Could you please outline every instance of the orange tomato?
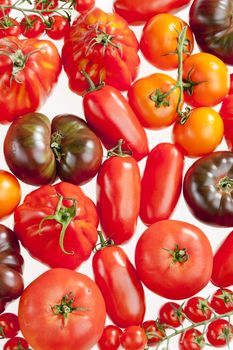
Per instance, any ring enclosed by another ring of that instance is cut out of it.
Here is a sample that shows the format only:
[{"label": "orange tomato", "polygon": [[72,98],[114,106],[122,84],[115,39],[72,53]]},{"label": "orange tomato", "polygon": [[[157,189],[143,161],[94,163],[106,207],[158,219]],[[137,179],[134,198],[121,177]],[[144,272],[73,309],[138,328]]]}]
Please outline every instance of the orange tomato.
[{"label": "orange tomato", "polygon": [[173,15],[164,13],[155,16],[150,19],[144,27],[140,43],[140,48],[143,54],[148,61],[153,65],[158,68],[163,70],[167,70],[176,69],[178,66],[178,59],[177,48],[179,34],[185,25],[187,27],[185,51],[183,55],[184,61],[192,51],[194,42],[193,35],[190,28],[186,22],[179,18]]},{"label": "orange tomato", "polygon": [[19,204],[21,197],[21,190],[20,185],[18,181],[15,176],[8,172],[3,170],[0,170],[0,219],[5,217],[11,214]]},{"label": "orange tomato", "polygon": [[184,124],[178,122],[174,124],[173,131],[173,139],[174,143],[180,147],[185,155],[194,157],[201,156],[207,154],[211,152],[221,143],[223,136],[224,129],[223,124],[222,118],[216,111],[211,108],[207,107],[194,108],[196,109],[191,110],[190,114]]}]

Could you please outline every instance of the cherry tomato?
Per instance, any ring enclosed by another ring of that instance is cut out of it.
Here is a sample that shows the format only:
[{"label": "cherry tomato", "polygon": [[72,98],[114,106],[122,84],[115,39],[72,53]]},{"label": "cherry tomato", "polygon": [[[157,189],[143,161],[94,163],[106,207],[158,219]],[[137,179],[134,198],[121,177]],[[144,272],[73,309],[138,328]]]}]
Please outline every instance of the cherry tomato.
[{"label": "cherry tomato", "polygon": [[139,326],[130,326],[125,329],[120,338],[120,343],[125,350],[144,350],[144,348],[147,344],[147,339],[145,331]]},{"label": "cherry tomato", "polygon": [[210,309],[210,305],[209,302],[205,299],[201,297],[191,297],[187,302],[185,306],[184,311],[185,315],[192,321],[195,323],[201,322],[207,320],[211,318],[212,313]]},{"label": "cherry tomato", "polygon": [[70,27],[69,19],[59,15],[52,15],[54,16],[50,16],[48,20],[46,29],[46,33],[51,39],[55,40],[59,40],[63,38],[67,33]]},{"label": "cherry tomato", "polygon": [[95,0],[76,0],[75,3],[75,10],[81,13],[91,10],[94,6],[95,4]]},{"label": "cherry tomato", "polygon": [[184,95],[185,101],[186,103],[195,107],[210,106],[216,105],[222,101],[229,91],[230,85],[230,80],[229,76],[228,69],[224,62],[212,54],[202,52],[190,56],[184,63],[183,68],[183,81],[185,90]]},{"label": "cherry tomato", "polygon": [[178,57],[177,50],[179,35],[184,26],[187,26],[186,39],[186,44],[184,48],[183,59],[184,61],[192,51],[194,42],[193,35],[188,25],[182,19],[170,14],[165,13],[163,14],[159,14],[151,18],[146,25],[143,30],[143,31],[140,43],[140,48],[142,52],[145,57],[151,64],[160,69],[165,70],[169,70],[174,69],[178,67]]},{"label": "cherry tomato", "polygon": [[19,22],[18,22],[14,19],[7,16],[0,20],[0,38],[2,38],[8,36],[14,36],[18,37],[21,33],[21,30]]},{"label": "cherry tomato", "polygon": [[28,16],[23,18],[20,23],[21,29],[22,34],[27,38],[36,38],[42,35],[45,30],[45,25],[42,19],[42,18],[37,15],[31,14],[33,15],[28,15]]},{"label": "cherry tomato", "polygon": [[8,172],[3,170],[0,170],[0,219],[5,217],[11,214],[19,204],[21,197],[21,190],[20,185],[18,181],[15,176]]},{"label": "cherry tomato", "polygon": [[16,315],[12,313],[4,313],[0,315],[0,338],[11,338],[15,336],[16,336],[19,331],[19,326],[18,319],[17,315]]},{"label": "cherry tomato", "polygon": [[179,304],[172,302],[168,302],[164,304],[163,304],[159,311],[159,322],[162,324],[168,325],[176,328],[179,327],[180,327],[184,320],[184,316],[182,315],[183,311],[183,310]]},{"label": "cherry tomato", "polygon": [[181,335],[179,342],[179,350],[198,350],[203,348],[204,344],[204,338],[202,334],[199,330],[195,329],[191,329],[182,334]]},{"label": "cherry tomato", "polygon": [[233,72],[230,76],[230,80],[231,82],[230,87],[229,94],[233,94]]},{"label": "cherry tomato", "polygon": [[189,115],[187,119],[183,124],[179,121],[174,124],[173,131],[173,139],[174,143],[180,147],[185,155],[190,156],[196,157],[204,155],[214,151],[217,146],[221,143],[223,136],[224,130],[223,121],[221,117],[214,109],[207,107],[200,107],[191,110]]},{"label": "cherry tomato", "polygon": [[[7,16],[10,13],[11,9],[10,7],[12,4],[11,0],[0,0],[0,18]],[[4,8],[6,9],[1,8],[1,6],[9,6],[9,8]]]},{"label": "cherry tomato", "polygon": [[219,319],[210,323],[207,329],[207,334],[206,332],[207,338],[209,343],[215,347],[220,347],[226,345],[232,340],[233,332],[233,327],[227,320],[223,319]]},{"label": "cherry tomato", "polygon": [[14,337],[10,339],[4,344],[3,350],[25,350],[29,349],[29,345],[25,339],[21,337]]},{"label": "cherry tomato", "polygon": [[120,346],[120,337],[123,332],[122,331],[120,328],[114,325],[109,325],[105,327],[101,337],[97,345],[100,350],[118,350]]},{"label": "cherry tomato", "polygon": [[54,12],[53,10],[55,10],[58,6],[58,0],[35,0],[35,9],[38,10],[44,10],[41,13],[44,15],[48,15]]},{"label": "cherry tomato", "polygon": [[147,337],[147,341],[148,345],[153,346],[157,344],[164,338],[166,334],[163,326],[162,325],[158,326],[157,322],[154,320],[150,320],[143,322],[142,326],[145,332]]},{"label": "cherry tomato", "polygon": [[227,289],[217,289],[213,295],[212,296],[210,303],[211,307],[219,314],[223,314],[228,312],[233,311],[233,293],[231,290]]}]

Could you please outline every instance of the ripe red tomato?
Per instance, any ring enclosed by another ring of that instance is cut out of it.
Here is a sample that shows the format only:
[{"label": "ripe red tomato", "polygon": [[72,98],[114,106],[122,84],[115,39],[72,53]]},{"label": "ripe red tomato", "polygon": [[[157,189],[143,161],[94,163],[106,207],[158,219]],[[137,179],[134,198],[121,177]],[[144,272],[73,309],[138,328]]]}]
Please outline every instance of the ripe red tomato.
[{"label": "ripe red tomato", "polygon": [[229,94],[233,94],[233,72],[230,76],[231,85],[230,86]]},{"label": "ripe red tomato", "polygon": [[144,330],[141,327],[137,326],[130,326],[125,329],[120,338],[120,343],[125,350],[144,350],[144,349],[147,344],[147,337]]},{"label": "ripe red tomato", "polygon": [[75,10],[81,13],[91,10],[94,6],[95,4],[95,0],[76,0],[75,3]]},{"label": "ripe red tomato", "polygon": [[223,314],[228,312],[233,311],[233,293],[231,290],[227,289],[217,289],[214,294],[213,294],[210,302],[210,306],[219,314]]},{"label": "ripe red tomato", "polygon": [[159,295],[169,299],[184,299],[192,296],[206,286],[210,279],[213,265],[213,255],[211,246],[207,237],[200,229],[195,226],[185,222],[173,220],[163,220],[153,224],[143,232],[136,245],[135,258],[136,268],[140,278],[146,287]]},{"label": "ripe red tomato", "polygon": [[204,345],[204,337],[200,331],[196,329],[191,329],[182,334],[181,335],[179,342],[179,350],[202,350]]},{"label": "ripe red tomato", "polygon": [[103,331],[106,317],[105,305],[104,300],[100,291],[96,284],[88,277],[73,270],[56,268],[48,270],[33,281],[24,291],[19,302],[19,322],[21,331],[23,335],[32,347],[36,349],[51,350],[59,349],[66,350],[69,343],[69,350],[86,350],[92,348],[98,341]]},{"label": "ripe red tomato", "polygon": [[[12,1],[10,0],[0,0],[0,18],[6,17],[8,14],[9,16],[9,14],[11,10]],[[1,6],[7,6],[7,8],[1,8]]]},{"label": "ripe red tomato", "polygon": [[179,327],[180,327],[184,320],[184,316],[182,314],[184,310],[183,310],[179,304],[172,302],[168,302],[164,304],[163,304],[159,311],[159,322],[164,325],[168,325],[176,328]]},{"label": "ripe red tomato", "polygon": [[223,120],[224,126],[224,136],[229,150],[233,151],[233,129],[232,125],[233,119],[233,93],[229,95],[223,100],[219,113],[221,116]]},{"label": "ripe red tomato", "polygon": [[19,183],[16,177],[10,173],[6,171],[2,170],[0,170],[0,219],[1,219],[13,213],[14,209],[15,210],[19,203],[21,198],[21,188]]},{"label": "ripe red tomato", "polygon": [[47,22],[46,23],[46,33],[50,38],[54,40],[58,40],[63,39],[68,32],[70,27],[70,24],[69,19],[59,15],[52,15],[54,16],[49,16],[49,18]]},{"label": "ripe red tomato", "polygon": [[210,319],[212,315],[212,311],[210,309],[211,307],[209,301],[201,297],[192,297],[186,302],[184,310],[185,315],[192,321],[195,323],[201,322]]},{"label": "ripe red tomato", "polygon": [[105,327],[101,337],[99,340],[97,345],[100,350],[119,350],[120,346],[120,337],[123,332],[122,331],[120,328],[114,325],[110,325]]},{"label": "ripe red tomato", "polygon": [[21,31],[22,35],[27,38],[37,38],[43,34],[45,30],[45,25],[41,17],[37,15],[31,14],[33,15],[27,15],[29,16],[23,18],[20,23]]},{"label": "ripe red tomato", "polygon": [[49,15],[53,13],[54,11],[58,6],[58,0],[35,0],[35,9],[38,10],[44,10],[41,13],[44,15]]},{"label": "ripe red tomato", "polygon": [[208,341],[211,345],[215,347],[219,347],[227,345],[232,340],[233,332],[233,327],[227,320],[223,319],[219,319],[210,323],[207,329],[207,333],[206,334]]},{"label": "ripe red tomato", "polygon": [[3,338],[11,338],[15,336],[16,336],[19,331],[19,329],[18,316],[12,313],[4,313],[0,315],[0,339]]},{"label": "ripe red tomato", "polygon": [[0,22],[0,38],[2,38],[8,36],[14,36],[18,37],[21,33],[21,29],[20,25],[18,21],[10,17],[4,17]]},{"label": "ripe red tomato", "polygon": [[20,337],[14,337],[10,339],[4,344],[3,350],[25,350],[29,349],[29,345],[27,341],[24,338]]},{"label": "ripe red tomato", "polygon": [[162,338],[164,338],[166,334],[165,331],[164,327],[162,325],[158,325],[156,321],[154,320],[143,321],[142,327],[144,330],[146,334],[147,338],[147,342],[149,346],[154,346],[160,342]]}]

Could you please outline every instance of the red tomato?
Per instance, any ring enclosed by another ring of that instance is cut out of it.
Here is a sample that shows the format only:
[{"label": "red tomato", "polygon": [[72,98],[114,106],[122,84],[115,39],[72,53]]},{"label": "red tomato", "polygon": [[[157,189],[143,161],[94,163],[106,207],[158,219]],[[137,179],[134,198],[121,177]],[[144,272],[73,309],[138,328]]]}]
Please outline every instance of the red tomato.
[{"label": "red tomato", "polygon": [[182,334],[181,335],[179,343],[179,350],[199,350],[203,349],[204,343],[204,337],[200,331],[196,329],[191,329]]},{"label": "red tomato", "polygon": [[229,94],[233,94],[233,72],[230,76],[230,80],[231,82]]},{"label": "red tomato", "polygon": [[29,345],[27,341],[24,338],[20,337],[14,337],[10,339],[4,344],[3,350],[25,350],[29,349]]},{"label": "red tomato", "polygon": [[201,322],[210,319],[212,315],[210,303],[205,299],[201,297],[192,297],[186,302],[184,310],[185,315],[192,321],[195,323]]},{"label": "red tomato", "polygon": [[[0,0],[0,18],[2,18],[8,15],[9,15],[9,14],[11,10],[12,1],[10,0]],[[2,7],[5,6],[6,6],[6,8]]]},{"label": "red tomato", "polygon": [[1,219],[13,213],[20,201],[21,197],[21,188],[19,183],[16,177],[10,173],[6,171],[2,170],[0,170],[0,219]]},{"label": "red tomato", "polygon": [[166,335],[165,330],[162,325],[158,325],[156,321],[154,320],[143,321],[142,327],[144,330],[146,334],[147,338],[147,342],[149,346],[153,346],[159,343]]},{"label": "red tomato", "polygon": [[178,66],[178,50],[177,50],[179,38],[179,34],[184,27],[187,26],[186,39],[186,45],[184,46],[183,61],[192,53],[194,41],[192,32],[186,22],[185,23],[182,19],[167,13],[162,13],[151,18],[149,22],[144,27],[140,43],[140,48],[143,54],[148,61],[153,65],[158,68],[163,70],[167,70],[176,69]]},{"label": "red tomato", "polygon": [[137,326],[131,326],[126,328],[120,338],[120,342],[122,346],[125,350],[144,350],[144,349],[147,344],[147,338],[145,332],[141,327]]},{"label": "red tomato", "polygon": [[21,28],[19,22],[14,19],[10,17],[4,17],[0,22],[0,38],[2,38],[8,36],[14,36],[18,37],[21,33]]},{"label": "red tomato", "polygon": [[233,332],[233,327],[227,320],[223,319],[219,319],[210,323],[207,329],[207,333],[206,333],[208,341],[212,346],[217,347],[221,347],[227,345],[232,340]]},{"label": "red tomato", "polygon": [[159,311],[159,321],[161,324],[170,326],[175,327],[175,328],[180,327],[184,320],[184,316],[182,314],[183,310],[179,304],[172,302],[168,302],[164,304],[163,304]]},{"label": "red tomato", "polygon": [[99,340],[97,345],[100,350],[119,350],[120,346],[120,337],[122,333],[122,330],[118,327],[114,325],[110,325],[105,327],[101,337]]},{"label": "red tomato", "polygon": [[33,15],[27,15],[29,16],[23,18],[20,23],[22,35],[26,37],[27,38],[37,38],[43,34],[45,30],[45,25],[41,17],[37,15],[31,14]]},{"label": "red tomato", "polygon": [[0,338],[11,338],[15,336],[16,336],[19,331],[19,326],[18,319],[17,315],[16,315],[12,313],[4,313],[0,315]]},{"label": "red tomato", "polygon": [[212,296],[211,300],[210,305],[214,310],[216,312],[219,314],[223,314],[228,312],[233,311],[233,293],[231,290],[227,289],[217,289],[213,295]]},{"label": "red tomato", "polygon": [[192,296],[201,290],[209,282],[212,270],[213,260],[213,255],[210,243],[205,235],[200,229],[193,225],[184,222],[172,220],[163,220],[151,225],[150,227],[146,229],[137,242],[135,253],[135,258],[136,268],[140,278],[147,288],[159,295],[169,299],[184,299]]},{"label": "red tomato", "polygon": [[58,6],[58,0],[35,0],[35,9],[38,10],[44,10],[41,13],[44,15],[49,15],[54,12],[54,11]]},{"label": "red tomato", "polygon": [[167,219],[169,218],[177,203],[181,190],[183,166],[183,155],[175,145],[168,143],[161,143],[153,148],[149,154],[146,163],[142,180],[140,215],[141,220],[147,225],[149,225],[157,221]]},{"label": "red tomato", "polygon": [[[106,315],[104,299],[95,283],[88,277],[75,271],[57,268],[48,270],[27,286],[20,299],[19,306],[19,321],[21,332],[33,349],[53,350],[58,349],[63,350],[67,349],[67,343],[69,350],[86,350],[92,348],[97,342],[103,332]],[[38,324],[40,326],[38,333]]]},{"label": "red tomato", "polygon": [[66,34],[68,33],[70,26],[69,20],[66,18],[59,15],[52,15],[54,16],[50,16],[47,22],[46,33],[50,38],[54,40],[58,40],[63,39]]},{"label": "red tomato", "polygon": [[76,0],[75,3],[75,10],[81,13],[91,10],[94,6],[95,4],[95,0]]},{"label": "red tomato", "polygon": [[224,126],[224,136],[229,150],[233,151],[233,93],[232,93],[223,100],[219,113],[221,116],[223,120]]}]

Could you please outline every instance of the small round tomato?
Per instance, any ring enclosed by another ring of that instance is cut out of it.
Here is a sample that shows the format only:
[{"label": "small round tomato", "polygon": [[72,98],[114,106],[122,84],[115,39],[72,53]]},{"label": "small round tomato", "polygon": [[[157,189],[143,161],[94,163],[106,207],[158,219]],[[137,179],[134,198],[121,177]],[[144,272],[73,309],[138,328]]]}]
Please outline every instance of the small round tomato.
[{"label": "small round tomato", "polygon": [[[10,7],[12,4],[11,0],[0,0],[0,12],[0,18],[2,18],[8,15],[9,15],[10,11],[11,11],[11,7]],[[7,6],[7,8],[5,8],[1,7],[2,6]]]},{"label": "small round tomato", "polygon": [[[180,90],[179,88],[175,88],[176,82],[174,79],[167,75],[160,73],[156,73],[147,77],[139,79],[130,86],[128,93],[129,102],[143,127],[151,129],[156,129],[166,127],[172,124],[175,120],[177,116],[177,105],[179,100]],[[172,89],[171,94],[169,91]]]},{"label": "small round tomato", "polygon": [[194,42],[193,35],[189,27],[186,22],[179,18],[175,16],[170,14],[165,13],[163,14],[159,14],[151,18],[148,23],[144,27],[140,43],[140,48],[143,54],[148,61],[153,65],[158,68],[163,70],[167,70],[176,69],[178,66],[178,58],[177,49],[179,37],[179,34],[184,27],[187,26],[186,38],[183,53],[183,60],[185,60],[192,51]]},{"label": "small round tomato", "polygon": [[4,344],[3,350],[25,350],[29,349],[29,345],[25,339],[21,337],[14,337],[10,339]]},{"label": "small round tomato", "polygon": [[174,124],[173,131],[173,140],[176,145],[180,146],[182,150],[185,155],[195,157],[204,155],[214,151],[217,146],[221,143],[223,136],[224,130],[223,121],[221,117],[214,109],[207,107],[199,107],[191,110],[188,114],[187,118],[184,122],[178,121]]},{"label": "small round tomato", "polygon": [[207,333],[206,333],[208,341],[211,345],[215,347],[219,347],[227,345],[232,339],[233,333],[233,327],[227,320],[223,319],[219,319],[210,323],[207,329]]},{"label": "small round tomato", "polygon": [[5,217],[11,214],[19,204],[21,197],[21,190],[20,185],[18,181],[15,176],[8,172],[3,170],[0,170],[0,219]]},{"label": "small round tomato", "polygon": [[70,27],[70,24],[68,18],[58,15],[52,15],[54,16],[50,16],[47,22],[46,33],[51,39],[55,40],[59,40],[63,38],[67,33]]},{"label": "small round tomato", "polygon": [[58,6],[58,0],[35,0],[35,9],[38,10],[44,10],[41,13],[44,15],[49,15],[54,12],[54,11]]},{"label": "small round tomato", "polygon": [[114,325],[109,325],[104,328],[101,338],[99,340],[97,345],[100,350],[118,350],[120,346],[120,337],[123,332],[122,331],[120,328]]},{"label": "small round tomato", "polygon": [[179,350],[199,350],[203,348],[204,344],[204,337],[202,333],[198,330],[193,328],[187,331],[183,334],[182,333],[179,342]]},{"label": "small round tomato", "polygon": [[20,23],[21,29],[22,34],[27,38],[36,38],[42,35],[45,30],[45,25],[42,19],[42,18],[37,15],[31,14],[33,15],[28,15],[28,16],[23,18]]},{"label": "small round tomato", "polygon": [[164,327],[162,325],[158,325],[158,323],[154,320],[149,320],[144,322],[143,322],[142,326],[146,334],[147,338],[147,342],[149,346],[153,346],[159,343],[166,335]]},{"label": "small round tomato", "polygon": [[19,22],[18,22],[14,19],[10,17],[7,16],[0,20],[0,38],[2,38],[8,36],[14,36],[18,37],[21,33],[21,30]]},{"label": "small round tomato", "polygon": [[222,101],[229,91],[230,85],[230,80],[229,76],[228,69],[225,63],[215,56],[211,54],[202,52],[190,56],[184,63],[183,68],[183,78],[184,94],[185,102],[190,105],[196,107],[208,106],[212,106],[216,105]]},{"label": "small round tomato", "polygon": [[144,349],[147,344],[147,337],[145,332],[144,329],[139,326],[130,326],[125,329],[120,338],[120,343],[124,349],[125,350],[144,350]]},{"label": "small round tomato", "polygon": [[94,6],[95,4],[95,0],[75,0],[75,10],[81,13],[91,10]]},{"label": "small round tomato", "polygon": [[0,338],[11,338],[15,336],[16,336],[19,331],[19,326],[18,319],[17,315],[16,315],[12,313],[4,313],[0,315]]},{"label": "small round tomato", "polygon": [[214,294],[213,294],[210,302],[210,306],[219,314],[223,314],[228,312],[233,311],[233,293],[231,290],[227,289],[217,289]]},{"label": "small round tomato", "polygon": [[210,319],[212,314],[209,302],[205,299],[201,297],[191,297],[187,302],[185,306],[184,311],[185,314],[189,319],[195,323],[201,322]]},{"label": "small round tomato", "polygon": [[168,302],[164,304],[163,304],[159,311],[159,322],[162,324],[170,326],[175,327],[175,328],[180,327],[184,320],[184,316],[182,315],[183,311],[180,305],[176,303],[172,302]]}]

